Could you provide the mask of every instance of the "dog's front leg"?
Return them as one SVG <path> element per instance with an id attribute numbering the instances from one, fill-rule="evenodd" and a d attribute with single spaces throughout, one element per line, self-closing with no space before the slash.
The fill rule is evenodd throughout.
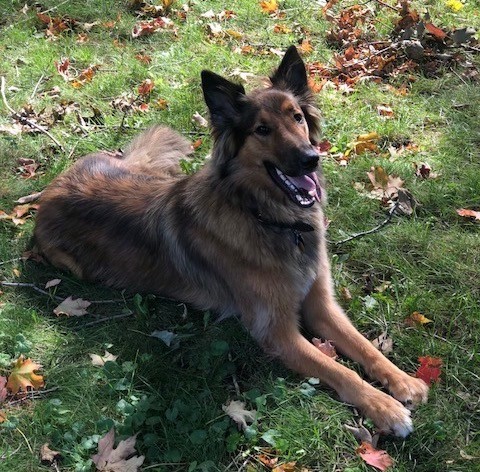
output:
<path id="1" fill-rule="evenodd" d="M 369 376 L 378 380 L 384 385 L 397 400 L 410 407 L 420 403 L 426 402 L 428 393 L 428 386 L 421 380 L 408 375 L 393 364 L 362 335 L 358 332 L 334 298 L 328 262 L 323 262 L 317 279 L 313 285 L 302 306 L 302 312 L 306 325 L 315 335 L 333 341 L 338 350 L 353 360 L 361 364 Z"/>
<path id="2" fill-rule="evenodd" d="M 336 391 L 342 400 L 353 405 L 358 408 L 367 416 L 371 418 L 380 430 L 392 432 L 397 436 L 406 437 L 413 429 L 409 411 L 397 400 L 373 387 L 362 379 L 358 374 L 322 353 L 302 336 L 294 322 L 285 322 L 276 326 L 270 325 L 266 338 L 262 340 L 261 344 L 267 352 L 281 359 L 291 369 L 306 376 L 316 377 Z"/>

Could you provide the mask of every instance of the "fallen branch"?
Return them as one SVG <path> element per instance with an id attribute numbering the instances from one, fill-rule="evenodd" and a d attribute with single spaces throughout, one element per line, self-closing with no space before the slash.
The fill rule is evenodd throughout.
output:
<path id="1" fill-rule="evenodd" d="M 11 282 L 1 281 L 0 280 L 0 285 L 2 285 L 8 287 L 23 287 L 30 288 L 37 292 L 48 296 L 57 300 L 62 301 L 64 300 L 64 297 L 57 296 L 45 290 L 44 290 L 32 283 Z"/>
<path id="2" fill-rule="evenodd" d="M 26 196 L 20 197 L 17 201 L 16 199 L 16 203 L 23 204 L 30 203 L 38 200 L 41 196 L 43 192 L 44 191 L 40 191 Z"/>
<path id="3" fill-rule="evenodd" d="M 59 389 L 59 387 L 51 387 L 53 388 L 43 390 L 33 391 L 28 392 L 23 396 L 22 397 L 15 400 L 5 402 L 6 406 L 11 406 L 31 399 L 31 400 L 42 397 L 43 396 L 55 391 Z"/>
<path id="4" fill-rule="evenodd" d="M 395 212 L 399 206 L 398 200 L 389 210 L 387 218 L 379 224 L 372 229 L 354 234 L 340 241 L 330 242 L 331 245 L 336 246 L 343 244 L 352 240 L 378 231 L 390 222 Z"/>
<path id="5" fill-rule="evenodd" d="M 59 147 L 62 152 L 66 152 L 64 146 L 50 133 L 46 129 L 34 122 L 22 116 L 18 113 L 8 104 L 5 93 L 5 77 L 1 75 L 1 87 L 0 89 L 2 97 L 3 102 L 5 106 L 11 113 L 16 120 L 23 124 L 26 124 L 31 127 L 34 128 L 43 133 L 47 136 Z"/>
<path id="6" fill-rule="evenodd" d="M 114 320 L 125 318 L 130 316 L 134 314 L 133 310 L 128 312 L 117 315 L 106 317 L 104 317 L 100 319 L 80 325 L 81 326 L 76 327 L 76 329 L 82 329 L 88 327 L 94 326 L 101 323 L 109 321 Z"/>

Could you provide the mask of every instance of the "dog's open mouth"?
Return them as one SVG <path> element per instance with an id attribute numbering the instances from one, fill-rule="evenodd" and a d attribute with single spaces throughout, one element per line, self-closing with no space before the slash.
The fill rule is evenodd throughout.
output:
<path id="1" fill-rule="evenodd" d="M 320 200 L 321 191 L 317 176 L 315 172 L 309 173 L 302 176 L 295 177 L 284 174 L 283 172 L 271 163 L 266 162 L 265 166 L 271 178 L 287 195 L 293 202 L 302 207 L 311 207 L 315 202 Z"/>

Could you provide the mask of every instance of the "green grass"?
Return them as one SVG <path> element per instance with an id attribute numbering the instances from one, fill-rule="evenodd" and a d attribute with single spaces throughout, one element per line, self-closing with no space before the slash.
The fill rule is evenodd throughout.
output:
<path id="1" fill-rule="evenodd" d="M 216 324 L 214 314 L 197 312 L 183 305 L 146 295 L 114 303 L 92 305 L 92 314 L 115 316 L 129 308 L 134 316 L 84 327 L 97 318 L 57 319 L 52 312 L 57 300 L 29 289 L 3 287 L 0 297 L 0 374 L 8 374 L 11 360 L 24 353 L 43 365 L 47 394 L 1 406 L 8 420 L 0 425 L 0 471 L 22 472 L 52 470 L 40 464 L 38 452 L 44 442 L 62 453 L 61 471 L 92 471 L 90 456 L 96 452 L 98 439 L 113 426 L 121 437 L 137 434 L 137 450 L 146 455 L 145 466 L 154 471 L 238 470 L 249 460 L 248 470 L 263 470 L 256 457 L 265 446 L 273 448 L 281 461 L 294 461 L 310 470 L 372 471 L 354 454 L 358 442 L 342 426 L 359 417 L 324 387 L 306 387 L 305 381 L 265 356 L 235 319 Z M 440 383 L 432 388 L 429 402 L 414 413 L 415 431 L 406 441 L 382 436 L 380 444 L 395 460 L 395 472 L 480 471 L 479 461 L 465 459 L 465 454 L 480 457 L 480 414 L 479 410 L 480 278 L 479 224 L 459 219 L 455 208 L 480 208 L 480 94 L 477 82 L 466 80 L 457 72 L 443 71 L 432 79 L 416 73 L 407 96 L 397 96 L 383 84 L 361 83 L 349 95 L 325 88 L 317 97 L 324 116 L 324 137 L 343 151 L 360 134 L 376 130 L 382 137 L 382 154 L 357 156 L 344 168 L 328 157 L 324 162 L 329 198 L 329 240 L 338 241 L 350 234 L 372 228 L 386 216 L 379 202 L 360 195 L 352 184 L 365 181 L 371 165 L 382 165 L 388 173 L 399 174 L 419 204 L 411 217 L 394 217 L 391 223 L 375 233 L 332 248 L 332 263 L 337 292 L 348 286 L 353 298 L 343 305 L 360 330 L 372 340 L 386 329 L 394 340 L 393 361 L 408 372 L 415 372 L 418 355 L 440 356 L 445 364 Z M 48 114 L 62 102 L 75 101 L 78 110 L 52 126 L 50 132 L 66 147 L 63 154 L 45 134 L 0 135 L 0 209 L 10 213 L 19 197 L 43 189 L 52 178 L 81 156 L 96 149 L 119 149 L 141 130 L 155 123 L 166 123 L 193 139 L 204 138 L 195 159 L 202 162 L 212 141 L 190 120 L 195 111 L 206 114 L 198 76 L 204 67 L 227 76 L 237 70 L 266 76 L 280 60 L 274 54 L 240 54 L 234 50 L 247 44 L 282 49 L 308 36 L 314 49 L 306 61 L 328 61 L 336 51 L 324 39 L 330 26 L 316 1 L 289 0 L 280 3 L 286 15 L 278 20 L 262 13 L 257 1 L 237 0 L 227 5 L 237 16 L 221 22 L 223 28 L 242 33 L 242 38 L 208 38 L 205 11 L 219 12 L 226 7 L 219 1 L 193 1 L 184 21 L 172 13 L 175 29 L 136 39 L 129 37 L 137 18 L 124 1 L 43 1 L 42 11 L 52 8 L 51 15 L 67 15 L 81 22 L 116 21 L 113 30 L 100 25 L 91 28 L 87 43 L 77 43 L 77 32 L 65 32 L 54 41 L 47 40 L 33 6 L 25 13 L 20 12 L 25 3 L 13 0 L 0 4 L 0 61 L 7 83 L 6 98 L 16 111 L 27 103 Z M 55 294 L 62 296 L 74 295 L 89 300 L 122 300 L 121 293 L 81 282 L 48 266 L 18 259 L 29 244 L 34 222 L 30 218 L 25 225 L 15 226 L 9 221 L 0 219 L 0 276 L 7 281 L 34 283 L 40 287 L 53 278 L 63 279 Z M 442 1 L 416 5 L 429 8 L 433 23 L 443 27 L 480 26 L 480 18 L 474 1 L 466 2 L 463 11 L 454 14 Z M 125 115 L 125 129 L 119 129 L 124 114 L 110 105 L 122 92 L 136 94 L 138 86 L 146 77 L 156 81 L 149 112 Z M 239 399 L 260 413 L 257 422 L 241 434 L 220 408 L 228 399 Z M 67 56 L 77 72 L 95 63 L 101 66 L 91 82 L 77 89 L 62 79 L 53 64 Z M 394 12 L 370 1 L 377 8 L 376 27 L 384 35 L 390 30 Z M 419 147 L 392 160 L 388 158 L 387 145 L 407 139 Z M 32 158 L 40 165 L 34 178 L 22 179 L 17 170 L 19 158 Z M 93 116 L 92 106 L 101 111 L 103 126 L 79 130 L 77 116 Z M 171 348 L 149 334 L 155 330 L 169 330 L 179 335 L 179 347 Z M 439 178 L 423 181 L 415 177 L 413 163 L 427 161 Z M 105 349 L 120 357 L 100 369 L 92 366 L 88 353 L 103 354 Z M 423 313 L 434 322 L 421 328 L 407 326 L 404 321 L 414 310 Z M 378 104 L 389 104 L 396 116 L 386 121 L 375 112 Z M 367 290 L 366 279 L 374 288 L 390 281 L 390 287 L 381 293 Z M 272 31 L 276 23 L 288 26 L 292 32 L 278 35 Z M 11 123 L 4 106 L 0 115 L 0 126 Z M 152 105 L 158 99 L 166 99 L 169 108 L 161 110 Z M 152 63 L 143 65 L 134 55 L 149 54 Z M 52 98 L 44 94 L 58 86 L 59 96 Z M 398 87 L 406 77 L 401 75 L 391 82 Z M 354 3 L 341 1 L 335 11 Z"/>

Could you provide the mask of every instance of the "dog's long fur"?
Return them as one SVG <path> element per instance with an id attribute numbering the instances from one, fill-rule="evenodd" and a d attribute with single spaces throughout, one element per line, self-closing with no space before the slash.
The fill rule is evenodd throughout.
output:
<path id="1" fill-rule="evenodd" d="M 81 159 L 68 171 L 55 179 L 42 196 L 34 237 L 41 253 L 55 265 L 71 271 L 81 278 L 132 291 L 153 292 L 184 301 L 202 309 L 212 309 L 223 315 L 238 314 L 245 326 L 266 351 L 280 358 L 287 366 L 304 375 L 318 377 L 337 391 L 342 399 L 362 409 L 380 429 L 405 437 L 412 429 L 409 410 L 402 405 L 426 401 L 428 388 L 423 382 L 400 371 L 354 328 L 334 298 L 325 240 L 325 229 L 322 208 L 325 197 L 315 146 L 319 132 L 319 114 L 308 86 L 304 64 L 295 48 L 290 47 L 272 78 L 270 86 L 247 94 L 242 87 L 208 71 L 202 72 L 202 87 L 210 115 L 215 142 L 211 159 L 196 175 L 186 176 L 180 170 L 179 161 L 191 152 L 189 143 L 174 131 L 164 127 L 155 127 L 135 139 L 120 159 L 100 152 Z M 339 350 L 361 364 L 367 373 L 388 388 L 393 397 L 374 388 L 352 371 L 321 353 L 299 333 L 301 317 L 309 330 L 317 336 L 333 340 Z M 295 182 L 316 182 L 316 190 L 300 191 L 306 200 L 302 205 L 272 177 L 272 170 Z M 312 173 L 316 169 L 318 180 Z"/>

